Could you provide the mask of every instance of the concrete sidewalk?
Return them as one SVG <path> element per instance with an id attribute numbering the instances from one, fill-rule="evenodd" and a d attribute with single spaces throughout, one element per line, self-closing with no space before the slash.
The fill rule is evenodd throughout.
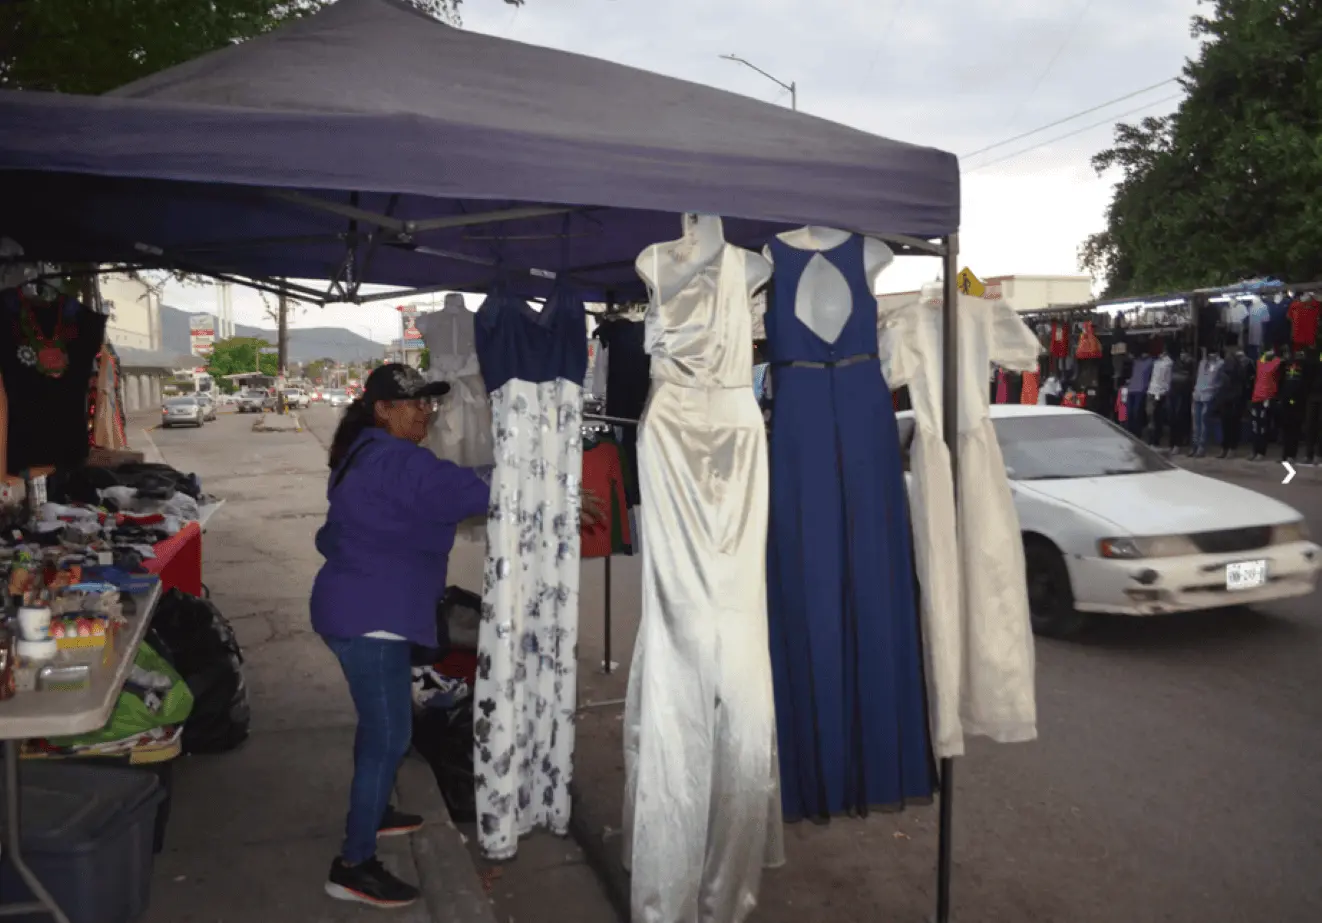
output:
<path id="1" fill-rule="evenodd" d="M 172 466 L 199 474 L 206 490 L 227 499 L 227 506 L 208 528 L 204 552 L 206 579 L 221 612 L 232 622 L 243 646 L 252 712 L 252 737 L 228 755 L 181 757 L 175 768 L 174 797 L 164 853 L 157 857 L 151 907 L 143 923 L 275 923 L 380 919 L 381 911 L 334 901 L 322 892 L 326 873 L 339 847 L 351 770 L 355 714 L 337 663 L 309 626 L 306 601 L 319 561 L 312 538 L 324 515 L 325 457 L 321 445 L 307 432 L 253 434 L 249 422 L 225 417 L 194 432 L 144 432 L 148 421 L 134 418 L 130 445 L 153 456 L 152 443 Z M 391 917 L 413 923 L 495 923 L 491 904 L 426 765 L 410 759 L 399 775 L 398 805 L 426 816 L 430 826 L 414 836 L 383 841 L 381 859 L 401 877 L 421 884 L 426 900 Z"/>

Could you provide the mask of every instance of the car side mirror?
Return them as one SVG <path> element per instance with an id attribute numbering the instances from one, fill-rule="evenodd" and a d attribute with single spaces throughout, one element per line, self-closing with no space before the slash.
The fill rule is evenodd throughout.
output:
<path id="1" fill-rule="evenodd" d="M 1015 475 L 1015 470 L 1010 466 L 1006 465 L 1005 468 L 1007 478 L 1013 479 Z"/>

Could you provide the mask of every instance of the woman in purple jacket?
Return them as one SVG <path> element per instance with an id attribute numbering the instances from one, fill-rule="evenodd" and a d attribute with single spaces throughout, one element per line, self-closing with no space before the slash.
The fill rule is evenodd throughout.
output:
<path id="1" fill-rule="evenodd" d="M 375 858 L 377 837 L 410 833 L 422 827 L 422 818 L 397 811 L 388 803 L 397 770 L 412 741 L 411 645 L 437 646 L 436 608 L 445 591 L 448 560 L 460 521 L 487 514 L 490 473 L 441 460 L 420 445 L 439 398 L 449 391 L 448 383 L 426 381 L 416 369 L 391 363 L 374 370 L 365 383 L 363 395 L 346 409 L 334 436 L 330 452 L 329 512 L 315 544 L 326 561 L 316 577 L 311 598 L 311 622 L 341 663 L 358 716 L 346 836 L 340 856 L 334 860 L 325 887 L 330 896 L 381 907 L 399 907 L 415 902 L 420 892 L 394 876 Z M 584 519 L 600 519 L 600 500 L 584 493 Z"/>

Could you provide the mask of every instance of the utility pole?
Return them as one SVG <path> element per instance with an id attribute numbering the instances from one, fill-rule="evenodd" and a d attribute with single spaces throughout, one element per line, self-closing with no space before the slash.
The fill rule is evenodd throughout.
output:
<path id="1" fill-rule="evenodd" d="M 738 55 L 727 54 L 718 56 L 722 59 L 739 63 L 755 71 L 783 88 L 790 93 L 792 111 L 797 111 L 797 82 L 786 83 L 777 78 Z"/>
<path id="2" fill-rule="evenodd" d="M 288 326 L 287 322 L 288 312 L 287 297 L 282 288 L 278 298 L 277 337 L 277 357 L 278 361 L 277 376 L 277 387 L 282 383 L 286 375 L 288 346 Z M 277 412 L 281 414 L 285 413 L 285 404 L 282 392 L 278 391 L 277 396 Z"/>

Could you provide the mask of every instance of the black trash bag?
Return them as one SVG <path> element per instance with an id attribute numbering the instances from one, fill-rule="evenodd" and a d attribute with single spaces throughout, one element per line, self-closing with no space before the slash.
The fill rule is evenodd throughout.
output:
<path id="1" fill-rule="evenodd" d="M 457 823 L 471 823 L 476 821 L 474 767 L 473 704 L 470 696 L 448 709 L 424 709 L 414 713 L 412 745 L 428 762 L 453 821 Z"/>
<path id="2" fill-rule="evenodd" d="M 174 665 L 194 696 L 194 709 L 183 727 L 182 744 L 184 752 L 194 754 L 222 753 L 234 749 L 248 737 L 251 717 L 246 684 L 244 680 L 242 652 L 232 628 L 213 602 L 172 589 L 163 595 L 155 610 L 151 628 L 164 645 L 163 655 Z"/>

